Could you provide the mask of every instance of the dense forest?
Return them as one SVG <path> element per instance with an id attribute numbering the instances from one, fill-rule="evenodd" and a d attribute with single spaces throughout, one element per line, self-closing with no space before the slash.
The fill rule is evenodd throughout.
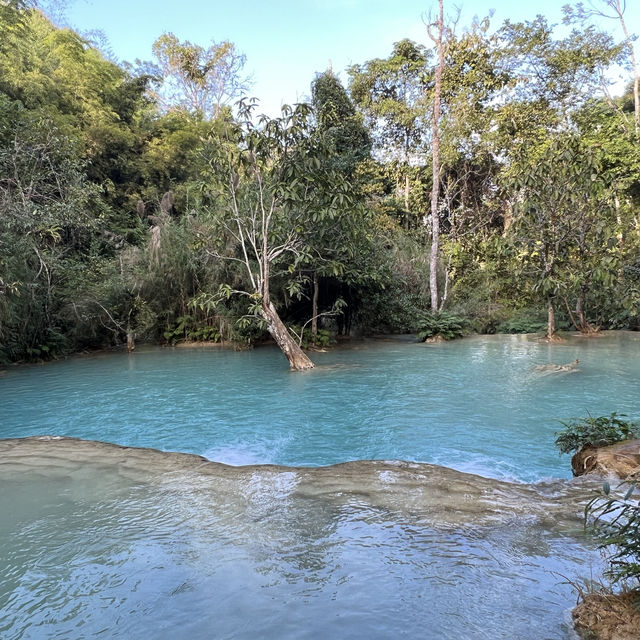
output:
<path id="1" fill-rule="evenodd" d="M 335 336 L 387 332 L 542 332 L 551 340 L 558 329 L 593 332 L 601 328 L 638 328 L 640 307 L 640 111 L 635 53 L 619 0 L 597 0 L 610 22 L 579 5 L 565 7 L 565 25 L 551 25 L 541 16 L 524 23 L 477 21 L 465 29 L 448 23 L 441 9 L 425 27 L 425 46 L 407 39 L 396 43 L 386 58 L 364 61 L 346 70 L 347 86 L 330 69 L 310 78 L 309 103 L 285 107 L 278 118 L 263 117 L 244 74 L 245 58 L 230 41 L 201 46 L 165 33 L 154 42 L 152 62 L 118 65 L 73 30 L 55 26 L 36 6 L 22 0 L 0 1 L 0 337 L 0 363 L 57 357 L 70 352 L 145 341 L 222 340 L 248 346 L 271 334 L 297 369 L 312 366 L 300 346 L 324 345 Z M 629 84 L 623 97 L 612 97 L 606 87 L 611 68 L 626 69 Z"/>

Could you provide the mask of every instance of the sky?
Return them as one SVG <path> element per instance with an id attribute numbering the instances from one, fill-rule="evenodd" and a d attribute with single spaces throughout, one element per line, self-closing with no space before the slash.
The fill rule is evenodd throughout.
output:
<path id="1" fill-rule="evenodd" d="M 437 7 L 437 0 L 67 0 L 64 20 L 81 33 L 100 29 L 107 38 L 113 56 L 119 61 L 152 60 L 151 45 L 163 32 L 172 32 L 181 40 L 187 40 L 206 47 L 213 41 L 230 40 L 247 58 L 245 69 L 254 81 L 249 94 L 260 99 L 261 111 L 273 116 L 279 112 L 280 105 L 308 99 L 311 82 L 316 74 L 331 68 L 347 83 L 346 67 L 374 58 L 389 56 L 393 43 L 407 37 L 430 46 L 424 23 L 425 16 Z M 470 26 L 474 16 L 481 18 L 493 13 L 492 23 L 496 28 L 506 19 L 517 21 L 535 18 L 538 13 L 544 14 L 551 23 L 561 23 L 564 0 L 539 0 L 531 3 L 514 0 L 463 0 L 457 3 L 461 10 L 459 27 Z M 626 22 L 630 32 L 640 31 L 640 0 L 627 0 Z M 603 19 L 600 25 L 621 38 L 618 22 Z M 445 0 L 445 9 L 451 6 L 450 16 L 455 14 L 453 1 Z"/>

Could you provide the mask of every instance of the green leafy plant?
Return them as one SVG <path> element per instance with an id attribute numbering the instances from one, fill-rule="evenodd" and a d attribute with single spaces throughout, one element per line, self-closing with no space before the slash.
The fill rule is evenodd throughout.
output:
<path id="1" fill-rule="evenodd" d="M 425 341 L 430 338 L 440 337 L 445 340 L 450 340 L 463 337 L 465 321 L 461 318 L 452 314 L 444 312 L 424 314 L 419 321 L 418 330 L 418 340 Z"/>
<path id="2" fill-rule="evenodd" d="M 216 327 L 206 325 L 202 325 L 188 332 L 188 339 L 195 341 L 219 342 L 221 338 L 220 333 Z"/>
<path id="3" fill-rule="evenodd" d="M 302 335 L 301 345 L 303 349 L 307 349 L 311 347 L 321 348 L 328 347 L 332 341 L 332 334 L 329 330 L 319 329 L 315 335 L 310 330 L 305 330 L 301 327 L 297 325 L 293 325 L 288 327 L 292 334 L 299 339 Z"/>
<path id="4" fill-rule="evenodd" d="M 546 319 L 541 318 L 539 313 L 525 313 L 518 314 L 499 324 L 496 329 L 498 333 L 518 334 L 531 333 L 540 333 L 546 331 Z"/>
<path id="5" fill-rule="evenodd" d="M 202 342 L 204 341 L 215 342 L 219 342 L 221 338 L 218 328 L 205 324 L 196 322 L 193 317 L 189 315 L 185 315 L 177 318 L 175 323 L 169 326 L 163 333 L 164 339 L 172 345 L 185 340 Z"/>
<path id="6" fill-rule="evenodd" d="M 621 419 L 614 411 L 610 416 L 588 417 L 560 423 L 565 427 L 562 431 L 556 433 L 555 443 L 561 453 L 573 453 L 588 445 L 596 447 L 608 445 L 635 437 L 638 432 L 638 424 Z"/>
<path id="7" fill-rule="evenodd" d="M 637 486 L 636 482 L 631 482 L 625 495 L 612 495 L 608 482 L 604 484 L 602 492 L 589 502 L 585 510 L 585 526 L 591 525 L 601 549 L 605 549 L 608 566 L 606 574 L 613 584 L 622 583 L 627 588 L 638 591 L 638 596 L 640 600 L 640 500 L 638 500 Z"/>
<path id="8" fill-rule="evenodd" d="M 263 341 L 268 338 L 267 326 L 265 321 L 260 318 L 250 315 L 244 315 L 236 320 L 232 325 L 229 337 L 230 341 L 234 344 L 234 348 L 239 349 L 251 348 L 256 344 Z"/>

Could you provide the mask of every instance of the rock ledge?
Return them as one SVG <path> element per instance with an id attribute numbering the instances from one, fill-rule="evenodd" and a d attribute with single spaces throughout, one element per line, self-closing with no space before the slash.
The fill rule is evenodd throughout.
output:
<path id="1" fill-rule="evenodd" d="M 614 476 L 622 480 L 640 480 L 640 439 L 634 439 L 602 447 L 585 446 L 573 456 L 571 462 L 574 476 L 579 476 L 587 474 L 597 474 L 605 476 Z"/>
<path id="2" fill-rule="evenodd" d="M 617 594 L 603 594 L 595 593 L 586 595 L 581 603 L 571 612 L 576 630 L 583 640 L 638 640 L 640 636 L 640 609 L 637 605 L 640 601 L 640 592 L 632 592 Z"/>

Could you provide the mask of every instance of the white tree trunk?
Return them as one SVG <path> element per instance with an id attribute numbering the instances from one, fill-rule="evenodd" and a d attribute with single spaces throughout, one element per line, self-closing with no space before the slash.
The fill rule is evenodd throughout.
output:
<path id="1" fill-rule="evenodd" d="M 434 89 L 432 119 L 432 167 L 433 181 L 431 195 L 432 238 L 430 260 L 430 295 L 432 311 L 438 311 L 438 291 L 437 272 L 439 252 L 439 237 L 440 231 L 439 214 L 440 165 L 439 148 L 440 144 L 439 125 L 441 106 L 441 96 L 442 76 L 444 65 L 444 52 L 443 48 L 444 28 L 444 21 L 443 0 L 439 0 L 439 14 L 437 24 L 437 36 L 435 40 L 438 53 L 438 63 L 436 68 Z"/>

